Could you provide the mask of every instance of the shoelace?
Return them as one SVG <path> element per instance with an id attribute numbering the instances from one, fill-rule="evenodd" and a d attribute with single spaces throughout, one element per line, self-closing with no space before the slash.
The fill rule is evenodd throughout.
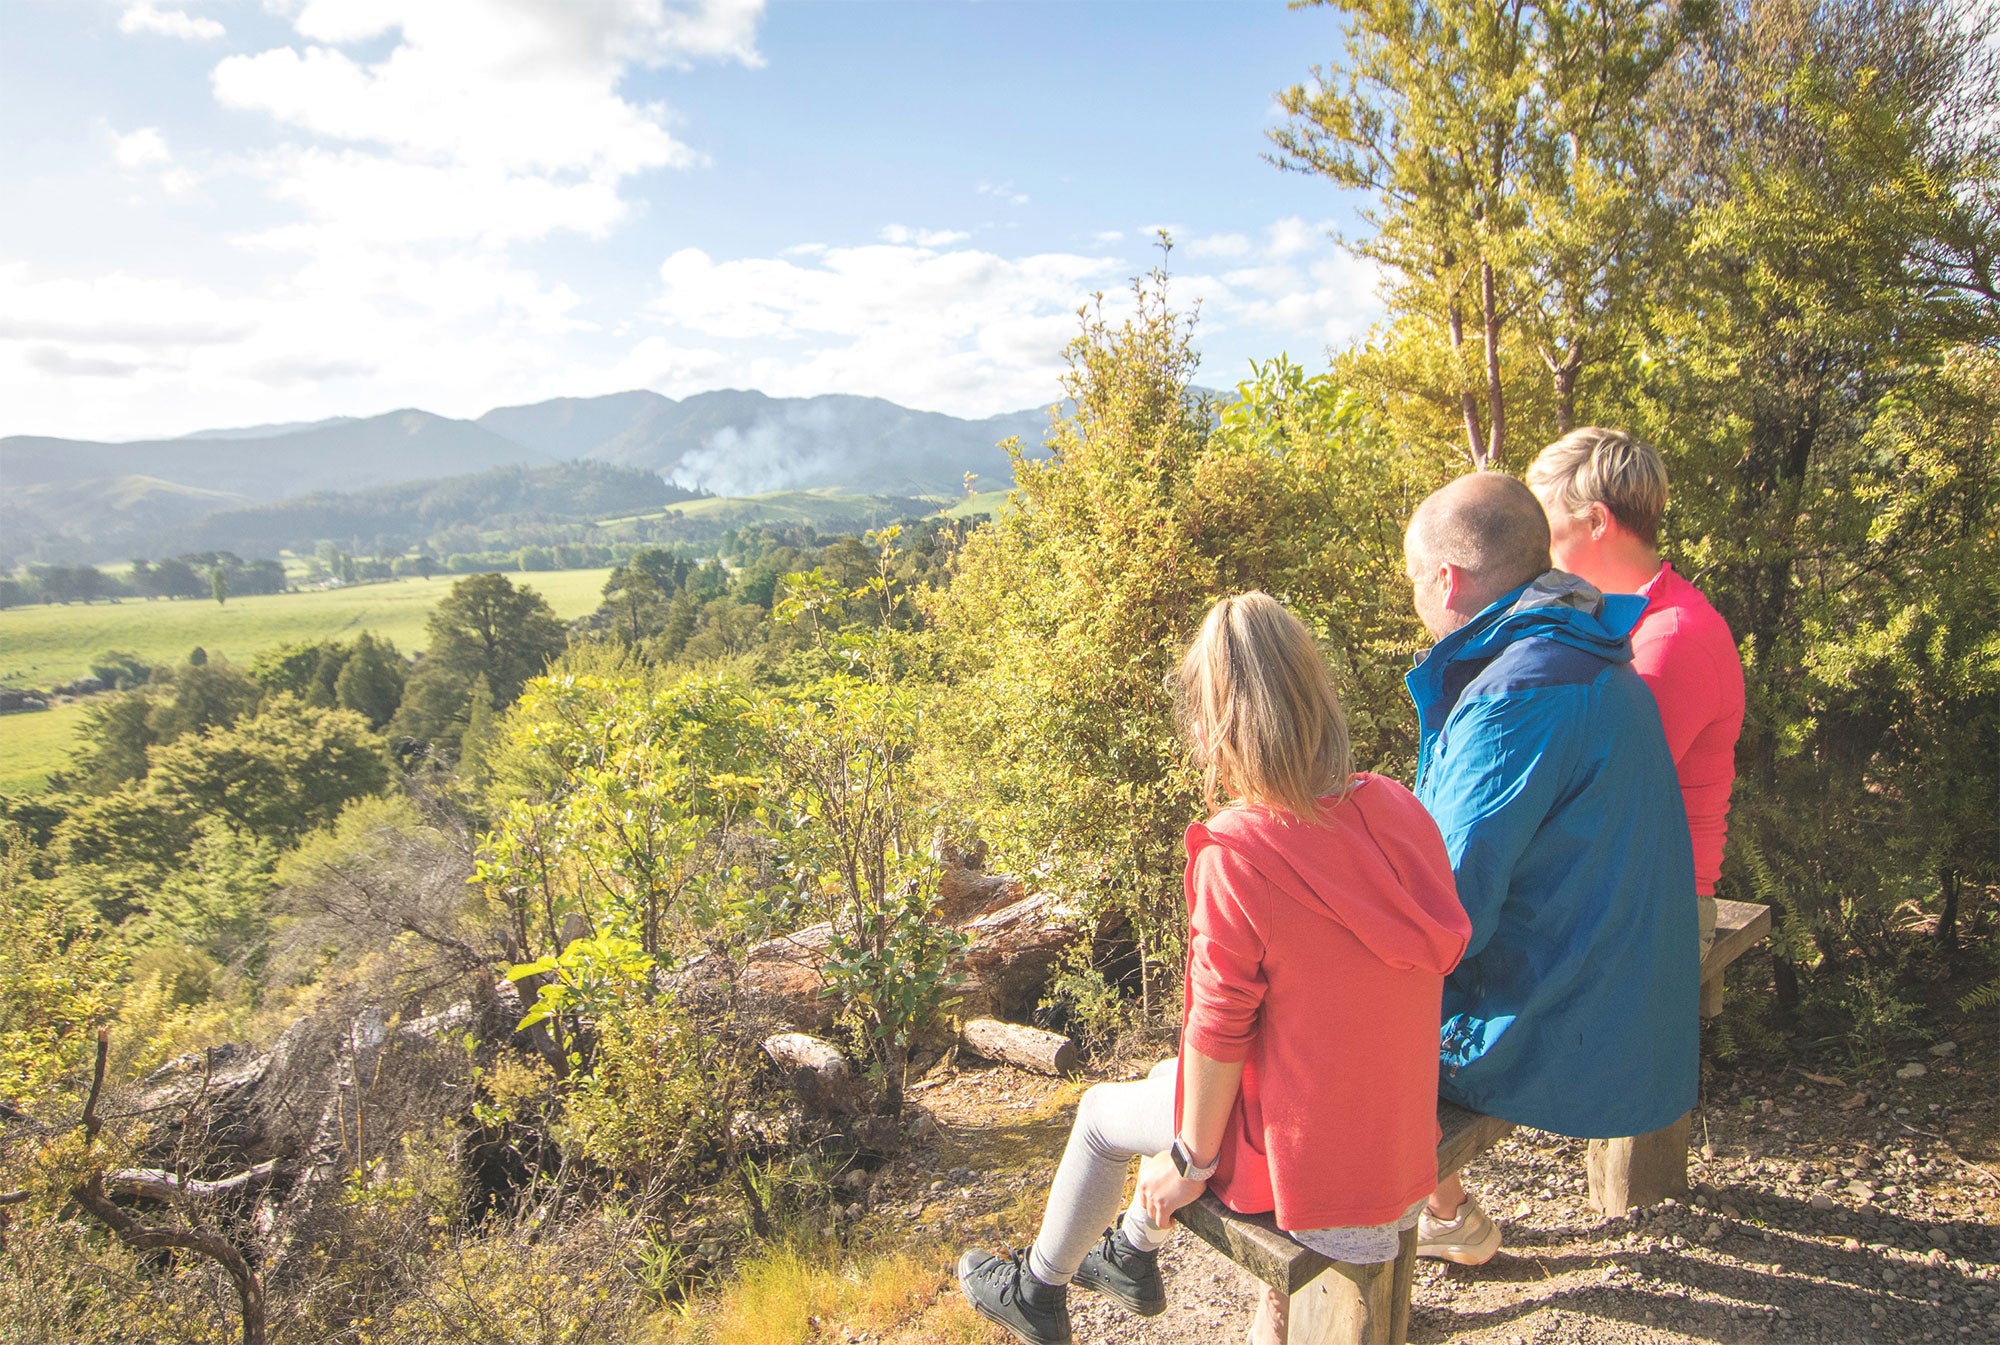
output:
<path id="1" fill-rule="evenodd" d="M 1025 1301 L 1021 1289 L 1022 1276 L 1026 1273 L 1016 1250 L 1003 1247 L 993 1254 L 995 1259 L 982 1269 L 982 1276 L 997 1282 L 1000 1300 L 1004 1304 L 1014 1301 Z M 1008 1275 L 1002 1267 L 1010 1268 L 1014 1274 Z"/>

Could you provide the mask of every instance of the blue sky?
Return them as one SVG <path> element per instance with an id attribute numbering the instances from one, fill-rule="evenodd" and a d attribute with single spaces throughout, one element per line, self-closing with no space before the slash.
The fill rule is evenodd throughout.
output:
<path id="1" fill-rule="evenodd" d="M 1232 384 L 1254 359 L 1284 351 L 1312 365 L 1375 319 L 1374 273 L 1331 243 L 1349 207 L 1329 185 L 1264 163 L 1275 92 L 1338 50 L 1335 15 L 1253 0 L 1160 3 L 675 0 L 0 0 L 0 190 L 13 205 L 0 222 L 0 432 L 126 437 L 418 406 L 456 416 L 523 401 L 649 386 L 675 397 L 713 387 L 756 387 L 779 396 L 851 391 L 969 416 L 1049 401 L 1078 304 L 1153 264 L 1152 230 L 1172 229 L 1177 296 L 1202 303 L 1203 382 Z"/>

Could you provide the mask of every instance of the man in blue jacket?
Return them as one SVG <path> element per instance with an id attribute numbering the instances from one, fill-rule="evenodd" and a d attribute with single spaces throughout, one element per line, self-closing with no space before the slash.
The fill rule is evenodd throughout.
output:
<path id="1" fill-rule="evenodd" d="M 1456 480 L 1422 502 L 1405 533 L 1406 564 L 1418 613 L 1436 643 L 1406 678 L 1421 726 L 1417 791 L 1443 832 L 1473 933 L 1463 960 L 1445 982 L 1440 1094 L 1473 1110 L 1574 1138 L 1622 1138 L 1660 1129 L 1690 1110 L 1696 1099 L 1698 974 L 1691 847 L 1675 770 L 1652 696 L 1631 666 L 1627 635 L 1645 608 L 1641 596 L 1607 595 L 1550 565 L 1547 521 L 1530 489 L 1509 475 L 1483 471 Z M 1453 1177 L 1441 1185 L 1420 1221 L 1419 1254 L 1479 1265 L 1499 1250 L 1500 1233 Z"/>

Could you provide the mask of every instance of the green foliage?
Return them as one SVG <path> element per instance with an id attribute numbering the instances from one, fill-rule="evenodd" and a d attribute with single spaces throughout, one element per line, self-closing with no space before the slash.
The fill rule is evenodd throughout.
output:
<path id="1" fill-rule="evenodd" d="M 353 800 L 383 790 L 389 779 L 380 743 L 361 716 L 345 710 L 325 710 L 278 696 L 258 715 L 232 728 L 154 750 L 147 786 L 152 793 L 174 801 L 189 813 L 216 817 L 249 834 L 283 846 L 330 822 Z"/>
<path id="2" fill-rule="evenodd" d="M 967 538 L 948 588 L 926 600 L 947 690 L 931 766 L 942 790 L 969 791 L 978 826 L 1017 872 L 1031 872 L 1093 909 L 1125 916 L 1140 944 L 1148 1009 L 1174 1002 L 1157 996 L 1180 963 L 1182 833 L 1202 808 L 1165 681 L 1214 598 L 1258 587 L 1283 597 L 1325 639 L 1354 730 L 1357 762 L 1396 772 L 1414 760 L 1414 721 L 1399 679 L 1419 636 L 1401 570 L 1401 529 L 1411 507 L 1452 469 L 1444 453 L 1415 454 L 1388 438 L 1347 390 L 1281 359 L 1262 365 L 1219 419 L 1189 389 L 1194 367 L 1189 324 L 1168 310 L 1161 276 L 1137 287 L 1137 315 L 1116 327 L 1094 316 L 1071 348 L 1067 390 L 1076 412 L 1053 427 L 1048 461 L 1017 460 L 1017 489 L 998 521 Z"/>
<path id="3" fill-rule="evenodd" d="M 108 687 L 122 691 L 145 685 L 153 670 L 135 654 L 128 651 L 112 650 L 100 655 L 90 663 L 90 673 Z M 207 661 L 205 653 L 201 662 Z M 197 662 L 190 657 L 189 663 Z"/>
<path id="4" fill-rule="evenodd" d="M 1977 275 L 2000 229 L 2000 157 L 1972 90 L 1992 87 L 1995 59 L 1976 34 L 1920 5 L 1890 5 L 1868 10 L 1760 8 L 1727 27 L 1676 75 L 1686 165 L 1672 187 L 1690 203 L 1686 250 L 1651 313 L 1641 372 L 1610 411 L 1661 443 L 1675 482 L 1667 549 L 1727 616 L 1743 647 L 1748 697 L 1726 883 L 1752 886 L 1787 914 L 1779 990 L 1790 999 L 1794 972 L 1809 971 L 1836 1023 L 1874 1052 L 1904 1019 L 1883 969 L 1901 971 L 1911 933 L 1929 927 L 1947 952 L 1955 944 L 1959 895 L 2000 884 L 2000 569 L 1995 553 L 2000 456 L 2000 295 Z"/>
<path id="5" fill-rule="evenodd" d="M 1711 21 L 1714 5 L 1625 0 L 1493 5 L 1476 0 L 1322 0 L 1345 19 L 1343 60 L 1278 95 L 1290 121 L 1272 132 L 1280 166 L 1317 174 L 1375 198 L 1364 215 L 1374 231 L 1349 246 L 1386 267 L 1395 326 L 1345 369 L 1405 426 L 1436 440 L 1456 424 L 1472 464 L 1505 462 L 1511 435 L 1570 429 L 1580 399 L 1617 374 L 1636 335 L 1636 319 L 1655 280 L 1650 251 L 1670 222 L 1654 191 L 1656 134 L 1649 85 L 1688 35 Z"/>
<path id="6" fill-rule="evenodd" d="M 475 878 L 498 907 L 523 962 L 562 951 L 564 924 L 575 916 L 590 930 L 629 939 L 647 958 L 686 954 L 717 938 L 729 943 L 749 911 L 739 887 L 740 868 L 721 846 L 722 832 L 756 784 L 742 769 L 739 720 L 745 703 L 733 686 L 711 679 L 628 672 L 621 675 L 567 674 L 535 681 L 508 721 L 507 757 L 516 796 L 505 801 L 496 828 L 483 840 Z"/>
<path id="7" fill-rule="evenodd" d="M 356 639 L 351 655 L 342 666 L 334 685 L 333 703 L 343 709 L 355 711 L 367 719 L 371 728 L 379 731 L 387 726 L 400 706 L 405 680 L 403 665 L 393 646 L 365 632 Z"/>
<path id="8" fill-rule="evenodd" d="M 397 733 L 456 755 L 460 749 L 474 685 L 483 676 L 498 707 L 511 705 L 530 679 L 539 675 L 566 646 L 567 634 L 545 600 L 531 587 L 517 587 L 503 575 L 489 572 L 458 581 L 429 617 L 427 650 L 408 681 L 394 726 Z"/>
<path id="9" fill-rule="evenodd" d="M 147 723 L 151 744 L 170 744 L 183 736 L 230 728 L 243 718 L 256 712 L 264 691 L 252 676 L 219 659 L 199 665 L 184 665 L 171 671 L 171 697 L 157 704 Z"/>
<path id="10" fill-rule="evenodd" d="M 919 703 L 909 690 L 876 682 L 831 676 L 806 693 L 765 699 L 752 715 L 772 764 L 771 799 L 784 810 L 774 821 L 784 852 L 784 866 L 802 902 L 830 924 L 826 987 L 862 1027 L 891 1112 L 900 1108 L 903 1071 L 913 1035 L 935 1018 L 958 979 L 951 966 L 964 945 L 963 936 L 937 919 L 937 868 L 924 849 L 936 816 L 916 798 L 909 764 L 921 724 Z"/>
<path id="11" fill-rule="evenodd" d="M 108 1020 L 123 959 L 110 947 L 95 922 L 66 903 L 54 887 L 32 876 L 29 845 L 17 835 L 0 852 L 0 905 L 8 914 L 0 923 L 0 963 L 8 972 L 0 981 L 0 1097 L 24 1106 L 50 1099 L 58 1089 L 73 1085 L 94 1052 L 93 1029 Z"/>
<path id="12" fill-rule="evenodd" d="M 645 997 L 656 962 L 636 941 L 612 933 L 575 937 L 559 952 L 507 968 L 507 979 L 518 982 L 531 977 L 540 984 L 535 997 L 515 1030 L 522 1031 L 546 1021 L 561 1025 L 581 1017 L 613 1018 L 630 1003 Z"/>

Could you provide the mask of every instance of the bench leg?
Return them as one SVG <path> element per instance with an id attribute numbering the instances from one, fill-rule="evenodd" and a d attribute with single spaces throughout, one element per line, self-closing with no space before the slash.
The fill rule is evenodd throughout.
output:
<path id="1" fill-rule="evenodd" d="M 1660 1130 L 1636 1137 L 1589 1141 L 1586 1163 L 1591 1207 L 1611 1217 L 1623 1217 L 1631 1207 L 1653 1205 L 1666 1198 L 1683 1198 L 1688 1194 L 1687 1163 L 1690 1116 L 1685 1115 Z"/>
<path id="2" fill-rule="evenodd" d="M 1365 1267 L 1337 1263 L 1292 1295 L 1289 1307 L 1289 1345 L 1402 1345 L 1406 1341 L 1415 1262 L 1416 1231 L 1404 1231 L 1397 1260 Z"/>
<path id="3" fill-rule="evenodd" d="M 1699 1005 L 1699 1014 L 1701 1019 L 1706 1020 L 1716 1018 L 1723 1011 L 1724 989 L 1723 975 L 1719 972 L 1703 981 L 1700 988 Z"/>

